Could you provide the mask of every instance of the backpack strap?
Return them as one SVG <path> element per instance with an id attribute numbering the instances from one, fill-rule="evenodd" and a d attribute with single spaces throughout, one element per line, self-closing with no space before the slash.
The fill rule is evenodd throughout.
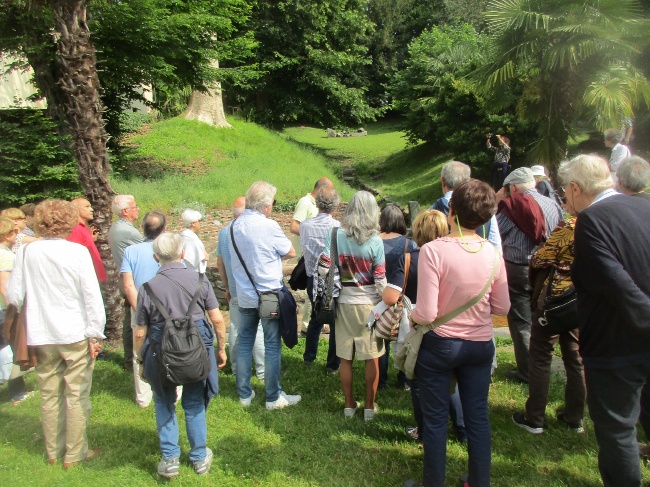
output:
<path id="1" fill-rule="evenodd" d="M 403 254 L 405 258 L 404 265 L 404 280 L 401 293 L 397 301 L 401 301 L 403 298 L 407 284 L 408 277 L 410 265 L 410 253 L 407 252 L 408 246 L 410 239 L 406 238 Z"/>
<path id="2" fill-rule="evenodd" d="M 231 223 L 230 230 L 231 240 L 235 251 L 239 260 L 249 279 L 256 293 L 260 298 L 260 293 L 258 291 L 250 273 L 247 268 L 246 264 L 239 251 L 234 237 L 234 226 L 235 220 Z"/>

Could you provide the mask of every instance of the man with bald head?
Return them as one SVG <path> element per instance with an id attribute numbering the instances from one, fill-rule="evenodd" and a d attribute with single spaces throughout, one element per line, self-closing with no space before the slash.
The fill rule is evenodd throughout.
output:
<path id="1" fill-rule="evenodd" d="M 66 240 L 80 244 L 87 248 L 90 254 L 95 271 L 99 282 L 103 282 L 107 280 L 107 275 L 102 261 L 95 243 L 96 237 L 88 226 L 93 217 L 93 209 L 90 202 L 84 198 L 76 198 L 71 202 L 77 209 L 79 213 L 79 220 L 78 224 L 73 230 L 71 234 Z"/>

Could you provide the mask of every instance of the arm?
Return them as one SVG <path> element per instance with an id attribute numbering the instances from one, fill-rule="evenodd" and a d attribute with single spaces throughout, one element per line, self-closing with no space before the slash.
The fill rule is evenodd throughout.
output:
<path id="1" fill-rule="evenodd" d="M 81 296 L 85 306 L 86 318 L 86 323 L 85 336 L 90 339 L 94 339 L 101 340 L 105 338 L 104 333 L 106 318 L 104 304 L 96 274 L 89 254 L 87 250 L 80 256 L 79 277 Z M 96 353 L 101 347 L 101 343 L 95 352 Z M 93 352 L 93 347 L 91 347 L 91 355 Z"/>
<path id="2" fill-rule="evenodd" d="M 138 293 L 133 279 L 133 274 L 130 272 L 122 272 L 121 275 L 127 301 L 131 307 L 135 310 L 137 302 L 137 297 Z"/>
<path id="3" fill-rule="evenodd" d="M 551 267 L 557 263 L 559 254 L 561 250 L 569 245 L 573 240 L 573 231 L 563 220 L 553 231 L 546 242 L 534 252 L 531 258 L 530 265 L 534 268 L 538 269 Z"/>
<path id="4" fill-rule="evenodd" d="M 222 257 L 220 254 L 217 258 L 217 266 L 219 275 L 222 282 L 225 288 L 226 292 L 226 297 L 229 304 L 231 298 L 231 294 L 229 288 L 229 284 L 224 262 Z"/>
<path id="5" fill-rule="evenodd" d="M 137 324 L 134 330 L 133 335 L 134 349 L 138 360 L 142 361 L 141 349 L 146 337 L 149 319 L 148 313 L 148 309 L 146 301 L 148 301 L 148 296 L 146 292 L 138 294 L 136 309 L 136 322 Z"/>
<path id="6" fill-rule="evenodd" d="M 418 324 L 428 324 L 433 322 L 438 314 L 439 271 L 438 270 L 437 259 L 431 245 L 425 245 L 420 251 L 418 266 L 418 280 L 417 305 L 411 315 L 411 319 Z"/>
<path id="7" fill-rule="evenodd" d="M 208 316 L 213 325 L 217 339 L 217 348 L 216 352 L 217 364 L 219 369 L 223 368 L 226 364 L 227 358 L 225 348 L 226 339 L 225 326 L 222 314 L 218 308 L 213 308 L 215 309 L 207 310 Z"/>
<path id="8" fill-rule="evenodd" d="M 17 253 L 14 266 L 7 284 L 6 295 L 7 303 L 14 304 L 19 309 L 21 309 L 23 304 L 26 292 L 24 278 L 23 257 L 26 247 L 22 246 Z"/>
<path id="9" fill-rule="evenodd" d="M 9 280 L 11 273 L 12 272 L 6 271 L 0 271 L 0 294 L 7 302 L 7 284 Z"/>
<path id="10" fill-rule="evenodd" d="M 287 260 L 295 257 L 296 256 L 296 252 L 293 246 L 294 245 L 291 245 L 289 251 L 285 254 L 281 256 L 282 261 L 283 260 Z"/>
<path id="11" fill-rule="evenodd" d="M 489 291 L 489 300 L 491 308 L 491 313 L 496 315 L 503 316 L 507 314 L 511 305 L 510 300 L 506 273 L 504 260 L 500 256 L 498 264 L 500 267 L 496 275 L 492 285 Z"/>
<path id="12" fill-rule="evenodd" d="M 396 304 L 401 294 L 401 290 L 399 290 L 391 284 L 388 284 L 384 289 L 382 296 L 382 299 L 384 303 L 390 306 Z"/>
<path id="13" fill-rule="evenodd" d="M 290 228 L 290 232 L 296 235 L 300 235 L 300 221 L 293 219 L 295 220 L 292 220 Z"/>

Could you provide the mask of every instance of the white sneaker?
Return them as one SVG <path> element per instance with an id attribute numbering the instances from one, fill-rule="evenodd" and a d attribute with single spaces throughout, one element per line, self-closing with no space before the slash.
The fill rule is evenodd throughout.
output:
<path id="1" fill-rule="evenodd" d="M 357 401 L 356 406 L 357 407 L 351 408 L 344 408 L 344 417 L 347 418 L 353 418 L 360 404 Z"/>
<path id="2" fill-rule="evenodd" d="M 272 402 L 266 401 L 266 410 L 280 409 L 289 406 L 297 404 L 301 399 L 301 395 L 288 395 L 281 391 L 279 396 L 277 400 Z"/>
<path id="3" fill-rule="evenodd" d="M 252 401 L 255 396 L 255 391 L 253 390 L 252 389 L 251 394 L 248 398 L 244 399 L 240 398 L 239 402 L 242 407 L 248 407 L 250 406 Z"/>
<path id="4" fill-rule="evenodd" d="M 378 411 L 378 408 L 376 403 L 375 402 L 373 409 L 364 409 L 364 419 L 366 422 L 371 421 L 373 420 Z"/>

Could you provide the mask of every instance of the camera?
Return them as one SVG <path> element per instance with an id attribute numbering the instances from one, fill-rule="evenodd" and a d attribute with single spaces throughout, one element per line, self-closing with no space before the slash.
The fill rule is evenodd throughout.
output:
<path id="1" fill-rule="evenodd" d="M 487 136 L 487 138 L 492 138 L 493 136 L 493 134 L 492 133 L 488 133 Z"/>

